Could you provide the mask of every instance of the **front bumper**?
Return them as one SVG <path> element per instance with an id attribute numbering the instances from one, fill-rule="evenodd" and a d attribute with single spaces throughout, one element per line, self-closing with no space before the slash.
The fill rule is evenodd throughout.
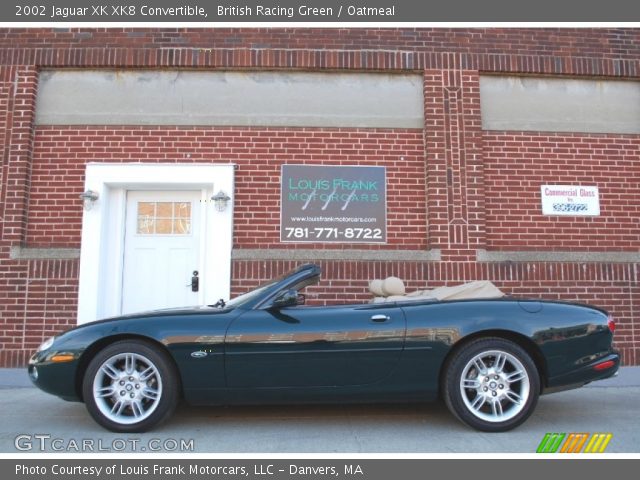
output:
<path id="1" fill-rule="evenodd" d="M 52 394 L 69 401 L 81 401 L 76 383 L 76 375 L 79 361 L 77 357 L 73 360 L 61 363 L 55 363 L 50 360 L 54 353 L 49 351 L 35 353 L 31 358 L 27 368 L 29 377 L 33 384 L 44 392 Z"/>

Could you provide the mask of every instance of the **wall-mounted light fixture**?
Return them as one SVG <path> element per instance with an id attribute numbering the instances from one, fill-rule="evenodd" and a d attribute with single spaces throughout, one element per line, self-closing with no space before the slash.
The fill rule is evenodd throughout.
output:
<path id="1" fill-rule="evenodd" d="M 80 193 L 80 197 L 83 202 L 83 208 L 86 210 L 91 210 L 93 204 L 97 201 L 99 197 L 98 193 L 92 190 L 87 190 L 81 194 Z"/>
<path id="2" fill-rule="evenodd" d="M 224 191 L 220 190 L 218 193 L 211 197 L 211 199 L 214 203 L 215 207 L 217 211 L 222 212 L 227 209 L 228 202 L 232 199 Z"/>

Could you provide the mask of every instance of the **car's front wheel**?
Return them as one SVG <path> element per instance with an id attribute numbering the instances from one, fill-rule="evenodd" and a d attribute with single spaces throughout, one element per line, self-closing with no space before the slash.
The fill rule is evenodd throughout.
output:
<path id="1" fill-rule="evenodd" d="M 540 387 L 539 375 L 534 362 L 526 351 L 516 343 L 500 338 L 486 338 L 473 341 L 457 351 L 448 363 L 444 380 L 444 399 L 450 411 L 463 422 L 476 429 L 491 432 L 507 431 L 523 423 L 532 413 L 537 403 Z"/>
<path id="2" fill-rule="evenodd" d="M 87 409 L 96 422 L 112 431 L 127 433 L 147 431 L 168 418 L 175 408 L 178 401 L 178 387 L 177 376 L 174 365 L 165 353 L 145 342 L 136 340 L 126 340 L 113 343 L 98 353 L 90 362 L 83 380 L 83 396 Z"/>

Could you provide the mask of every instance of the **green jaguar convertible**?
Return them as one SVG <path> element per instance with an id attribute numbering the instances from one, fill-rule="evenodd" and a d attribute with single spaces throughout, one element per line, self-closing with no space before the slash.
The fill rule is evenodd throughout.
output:
<path id="1" fill-rule="evenodd" d="M 170 416 L 181 398 L 190 404 L 209 405 L 285 403 L 430 401 L 442 397 L 453 414 L 464 423 L 483 431 L 506 431 L 523 423 L 534 411 L 539 395 L 576 387 L 617 374 L 620 355 L 611 347 L 615 324 L 606 311 L 587 305 L 506 297 L 487 281 L 406 294 L 403 283 L 395 277 L 370 283 L 374 298 L 368 303 L 321 306 L 305 305 L 304 289 L 320 280 L 319 266 L 307 264 L 234 299 L 209 306 L 149 312 L 98 321 L 72 329 L 43 343 L 30 360 L 28 374 L 36 386 L 63 399 L 84 402 L 91 416 L 106 429 L 119 432 L 145 432 Z"/>

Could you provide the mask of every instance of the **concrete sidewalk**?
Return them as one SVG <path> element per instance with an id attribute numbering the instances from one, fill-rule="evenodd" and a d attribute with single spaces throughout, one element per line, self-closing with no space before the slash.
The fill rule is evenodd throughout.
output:
<path id="1" fill-rule="evenodd" d="M 0 368 L 0 389 L 34 387 L 28 376 L 26 368 Z"/>
<path id="2" fill-rule="evenodd" d="M 239 407 L 193 407 L 183 403 L 169 421 L 148 433 L 123 435 L 106 431 L 93 421 L 82 403 L 65 402 L 32 387 L 24 369 L 0 369 L 0 452 L 17 453 L 16 441 L 26 435 L 34 446 L 33 453 L 56 451 L 51 446 L 54 441 L 63 446 L 62 452 L 76 453 L 64 445 L 80 444 L 86 440 L 99 441 L 108 448 L 127 442 L 124 452 L 143 452 L 150 451 L 151 442 L 159 439 L 165 451 L 176 452 L 165 446 L 180 438 L 193 441 L 193 452 L 236 453 L 247 452 L 276 453 L 298 452 L 319 453 L 365 453 L 369 452 L 426 453 L 514 452 L 533 453 L 547 432 L 611 432 L 613 436 L 606 453 L 640 452 L 640 418 L 637 414 L 640 395 L 640 367 L 623 367 L 618 377 L 593 383 L 589 387 L 542 396 L 532 417 L 515 430 L 498 434 L 489 434 L 472 430 L 455 419 L 441 402 L 429 404 L 245 406 Z M 49 442 L 42 450 L 34 439 L 36 434 L 48 436 Z M 140 448 L 133 449 L 133 440 L 139 442 Z"/>

